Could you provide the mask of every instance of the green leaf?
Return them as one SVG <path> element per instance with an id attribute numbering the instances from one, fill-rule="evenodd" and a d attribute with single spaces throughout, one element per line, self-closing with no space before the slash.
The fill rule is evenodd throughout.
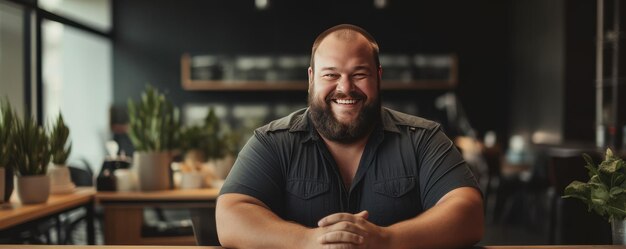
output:
<path id="1" fill-rule="evenodd" d="M 7 98 L 3 98 L 0 102 L 0 142 L 0 162 L 0 168 L 10 166 L 13 160 L 13 156 L 14 156 L 12 152 L 13 148 L 13 132 L 15 128 L 15 121 L 18 117 Z"/>
<path id="2" fill-rule="evenodd" d="M 140 100 L 136 103 L 129 99 L 128 103 L 130 122 L 129 136 L 137 151 L 166 151 L 178 148 L 178 135 L 180 127 L 180 121 L 178 111 L 169 100 L 168 101 L 164 94 L 159 93 L 157 89 L 152 87 L 151 85 L 147 85 L 141 96 Z"/>
<path id="3" fill-rule="evenodd" d="M 61 112 L 59 115 L 55 123 L 51 129 L 50 137 L 50 141 L 52 157 L 53 163 L 60 165 L 64 165 L 71 151 L 71 144 L 67 144 L 67 142 L 70 132 L 69 128 L 65 125 Z"/>
<path id="4" fill-rule="evenodd" d="M 13 136 L 13 151 L 15 158 L 13 165 L 15 167 L 17 176 L 32 175 L 36 175 L 45 174 L 51 156 L 49 140 L 45 130 L 36 123 L 35 119 L 29 117 L 23 122 L 17 120 Z"/>
<path id="5" fill-rule="evenodd" d="M 614 178 L 612 182 L 612 186 L 621 186 L 626 178 L 623 173 L 616 173 Z"/>
<path id="6" fill-rule="evenodd" d="M 582 155 L 586 163 L 585 168 L 587 168 L 590 178 L 587 183 L 576 181 L 573 182 L 565 188 L 565 193 L 564 198 L 571 197 L 579 199 L 588 205 L 588 209 L 593 211 L 602 216 L 610 218 L 615 218 L 624 219 L 626 216 L 626 177 L 624 173 L 625 162 L 614 154 L 610 149 L 606 149 L 604 160 L 596 166 L 590 156 L 586 154 Z"/>
<path id="7" fill-rule="evenodd" d="M 615 160 L 609 160 L 601 163 L 598 168 L 599 168 L 600 171 L 607 174 L 611 174 L 615 173 L 618 169 L 619 161 Z"/>
<path id="8" fill-rule="evenodd" d="M 587 168 L 589 172 L 589 177 L 591 177 L 598 174 L 599 173 L 597 167 L 593 161 L 593 160 L 588 154 L 584 153 L 582 155 L 586 163 L 585 168 Z"/>
<path id="9" fill-rule="evenodd" d="M 612 187 L 610 190 L 610 196 L 616 196 L 624 192 L 624 189 L 620 187 Z"/>

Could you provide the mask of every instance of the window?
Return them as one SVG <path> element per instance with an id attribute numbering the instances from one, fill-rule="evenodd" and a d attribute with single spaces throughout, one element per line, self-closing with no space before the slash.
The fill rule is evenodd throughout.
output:
<path id="1" fill-rule="evenodd" d="M 110 0 L 41 0 L 37 1 L 25 0 L 0 0 L 0 76 L 0 99 L 7 95 L 11 103 L 18 112 L 36 117 L 40 124 L 48 124 L 61 112 L 71 130 L 70 138 L 73 145 L 69 163 L 83 159 L 88 162 L 94 172 L 98 172 L 105 155 L 104 142 L 109 139 L 109 107 L 112 102 L 112 36 L 111 5 Z"/>
<path id="2" fill-rule="evenodd" d="M 97 30 L 105 32 L 110 31 L 111 27 L 111 9 L 110 0 L 87 0 L 89 1 L 81 0 L 39 0 L 39 7 L 48 11 L 71 19 L 93 28 Z"/>
<path id="3" fill-rule="evenodd" d="M 108 109 L 112 102 L 112 69 L 111 62 L 112 48 L 110 40 L 54 21 L 43 21 L 42 26 L 43 44 L 42 49 L 43 69 L 43 107 L 44 121 L 49 122 L 55 120 L 60 110 L 63 115 L 66 123 L 70 129 L 70 139 L 73 143 L 69 162 L 75 162 L 86 159 L 92 167 L 99 168 L 105 156 L 104 144 L 109 135 Z"/>
<path id="4" fill-rule="evenodd" d="M 23 115 L 25 106 L 24 91 L 24 32 L 23 28 L 24 24 L 23 18 L 24 12 L 20 6 L 10 3 L 0 1 L 0 76 L 0 98 L 7 97 L 17 112 Z"/>

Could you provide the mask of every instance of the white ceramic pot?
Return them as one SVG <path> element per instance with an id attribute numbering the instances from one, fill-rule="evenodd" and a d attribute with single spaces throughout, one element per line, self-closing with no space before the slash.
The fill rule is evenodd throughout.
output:
<path id="1" fill-rule="evenodd" d="M 66 165 L 60 165 L 52 164 L 48 167 L 47 174 L 50 178 L 50 194 L 65 194 L 70 193 L 74 191 L 76 186 L 71 180 L 71 177 L 69 169 Z"/>
<path id="2" fill-rule="evenodd" d="M 50 193 L 50 180 L 49 176 L 45 175 L 35 175 L 33 176 L 23 176 L 17 177 L 17 193 L 20 200 L 23 204 L 34 204 L 43 203 L 47 201 Z"/>
<path id="3" fill-rule="evenodd" d="M 612 233 L 612 240 L 614 245 L 626 245 L 626 220 L 611 219 Z"/>
<path id="4" fill-rule="evenodd" d="M 5 188 L 5 176 L 6 172 L 4 167 L 0 166 L 0 203 L 2 203 L 4 202 Z"/>
<path id="5" fill-rule="evenodd" d="M 143 191 L 149 191 L 166 190 L 171 188 L 171 183 L 170 168 L 172 157 L 170 152 L 135 152 L 133 156 L 133 168 L 135 168 L 137 176 L 139 189 Z"/>
<path id="6" fill-rule="evenodd" d="M 181 181 L 180 188 L 183 189 L 197 189 L 202 187 L 203 185 L 203 175 L 198 172 L 183 172 L 181 176 Z"/>

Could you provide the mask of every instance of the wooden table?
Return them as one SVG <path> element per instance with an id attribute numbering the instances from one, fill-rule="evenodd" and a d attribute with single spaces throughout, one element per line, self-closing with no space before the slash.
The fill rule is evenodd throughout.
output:
<path id="1" fill-rule="evenodd" d="M 114 245 L 197 245 L 193 236 L 148 237 L 142 237 L 141 232 L 143 222 L 144 224 L 143 216 L 144 208 L 214 208 L 216 199 L 219 193 L 219 189 L 207 188 L 208 189 L 174 190 L 144 192 L 98 192 L 95 196 L 96 203 L 104 206 L 104 234 L 105 244 Z"/>
<path id="2" fill-rule="evenodd" d="M 94 188 L 90 187 L 79 187 L 73 193 L 58 195 L 51 195 L 46 203 L 25 205 L 19 202 L 17 197 L 17 193 L 14 193 L 10 202 L 0 205 L 0 234 L 4 236 L 12 236 L 19 232 L 32 227 L 37 223 L 49 218 L 68 211 L 79 208 L 85 208 L 87 212 L 87 227 L 88 243 L 92 245 L 95 244 L 95 237 L 93 220 L 94 214 L 93 205 L 93 197 L 96 192 Z"/>

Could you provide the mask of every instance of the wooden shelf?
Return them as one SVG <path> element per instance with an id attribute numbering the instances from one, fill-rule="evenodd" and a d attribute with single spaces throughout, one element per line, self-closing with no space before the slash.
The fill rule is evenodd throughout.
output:
<path id="1" fill-rule="evenodd" d="M 282 81 L 270 82 L 261 80 L 241 81 L 205 80 L 196 80 L 191 78 L 191 56 L 188 54 L 183 54 L 181 58 L 181 83 L 184 90 L 195 91 L 306 91 L 308 88 L 308 83 L 305 81 Z M 453 62 L 450 71 L 450 77 L 446 80 L 439 79 L 435 80 L 430 80 L 426 79 L 422 80 L 405 81 L 383 80 L 381 87 L 382 90 L 447 90 L 456 88 L 458 80 L 458 60 L 456 56 L 452 56 Z"/>

